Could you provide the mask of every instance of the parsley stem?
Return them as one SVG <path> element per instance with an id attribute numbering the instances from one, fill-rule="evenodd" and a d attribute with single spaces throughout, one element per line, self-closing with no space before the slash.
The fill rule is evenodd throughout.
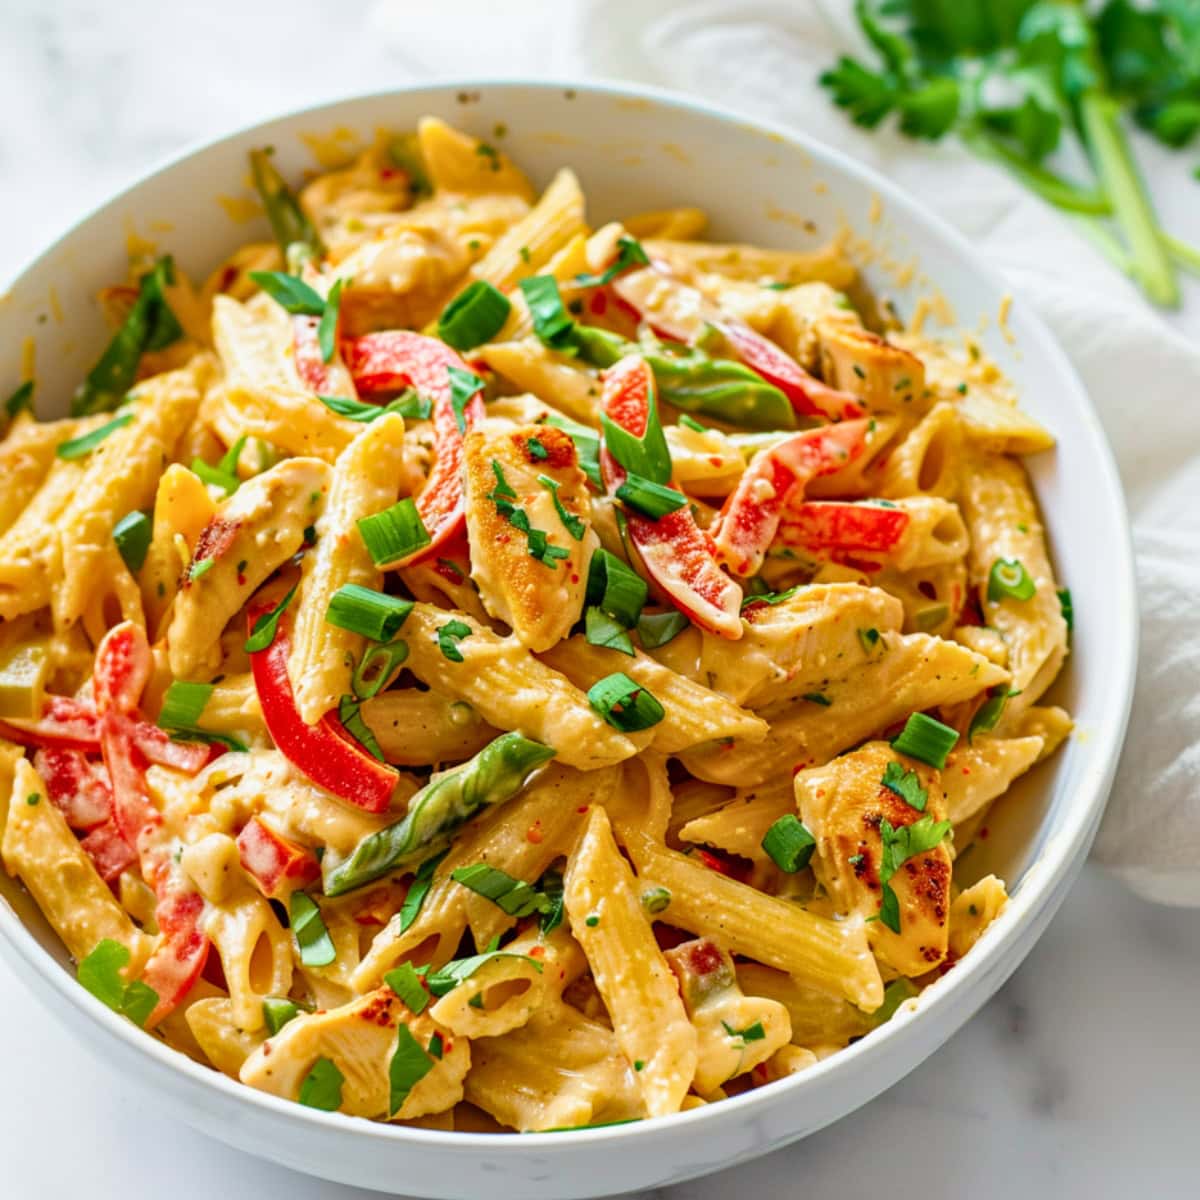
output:
<path id="1" fill-rule="evenodd" d="M 1180 267 L 1195 275 L 1200 275 L 1200 249 L 1175 237 L 1169 233 L 1163 232 L 1162 238 L 1169 255 Z"/>
<path id="2" fill-rule="evenodd" d="M 979 128 L 963 129 L 960 136 L 967 147 L 978 156 L 996 161 L 1007 168 L 1019 181 L 1050 204 L 1064 211 L 1104 216 L 1112 212 L 1112 203 L 1101 190 L 1084 188 L 1027 159 L 989 131 Z"/>
<path id="3" fill-rule="evenodd" d="M 1119 104 L 1113 97 L 1090 90 L 1079 101 L 1080 121 L 1093 163 L 1111 201 L 1116 218 L 1129 242 L 1133 273 L 1150 299 L 1163 307 L 1177 307 L 1180 301 L 1178 283 L 1151 202 L 1121 126 Z"/>

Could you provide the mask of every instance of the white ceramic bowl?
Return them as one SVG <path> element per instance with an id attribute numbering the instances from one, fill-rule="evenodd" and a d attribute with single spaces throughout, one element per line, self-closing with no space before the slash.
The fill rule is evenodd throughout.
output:
<path id="1" fill-rule="evenodd" d="M 1030 461 L 1061 578 L 1072 588 L 1077 619 L 1073 656 L 1054 696 L 1075 713 L 1079 731 L 1052 760 L 1026 778 L 991 823 L 991 837 L 972 852 L 972 872 L 999 871 L 1013 886 L 1013 901 L 972 953 L 889 1024 L 803 1074 L 725 1102 L 659 1121 L 567 1133 L 502 1136 L 425 1132 L 319 1112 L 243 1087 L 186 1059 L 120 1019 L 77 985 L 62 949 L 30 901 L 4 876 L 0 947 L 45 1005 L 153 1103 L 217 1138 L 299 1170 L 353 1184 L 426 1196 L 564 1200 L 664 1184 L 722 1168 L 807 1135 L 870 1100 L 933 1052 L 998 989 L 1040 936 L 1081 866 L 1102 813 L 1124 733 L 1135 668 L 1136 604 L 1128 526 L 1117 475 L 1097 418 L 1068 362 L 1034 314 L 1016 298 L 1003 329 L 996 322 L 1007 288 L 964 241 L 885 181 L 825 146 L 694 102 L 642 89 L 500 82 L 436 86 L 349 99 L 270 121 L 185 154 L 149 175 L 86 218 L 22 272 L 0 308 L 0 384 L 13 385 L 25 338 L 36 340 L 41 416 L 57 416 L 107 338 L 93 295 L 126 272 L 126 236 L 132 229 L 173 252 L 184 268 L 201 276 L 240 241 L 267 235 L 264 221 L 236 226 L 216 198 L 245 192 L 247 150 L 270 143 L 286 176 L 315 165 L 306 135 L 370 138 L 377 126 L 406 127 L 430 113 L 488 138 L 504 123 L 503 147 L 543 185 L 558 165 L 573 165 L 583 182 L 593 223 L 633 211 L 681 203 L 703 206 L 712 216 L 712 236 L 794 247 L 817 244 L 845 221 L 897 261 L 918 263 L 906 287 L 868 264 L 867 278 L 909 313 L 925 289 L 942 293 L 964 329 L 984 325 L 983 343 L 1018 386 L 1024 406 L 1058 436 L 1058 450 Z"/>

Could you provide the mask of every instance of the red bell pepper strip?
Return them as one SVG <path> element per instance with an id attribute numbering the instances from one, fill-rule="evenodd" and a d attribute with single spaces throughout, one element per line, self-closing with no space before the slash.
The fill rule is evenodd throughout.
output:
<path id="1" fill-rule="evenodd" d="M 318 339 L 318 328 L 320 321 L 318 317 L 298 315 L 292 317 L 293 341 L 293 363 L 301 382 L 310 390 L 321 395 L 344 395 L 346 379 L 338 363 L 324 361 Z"/>
<path id="2" fill-rule="evenodd" d="M 803 431 L 756 455 L 734 490 L 727 498 L 711 531 L 717 556 L 736 576 L 745 577 L 756 574 L 776 533 L 784 510 L 803 496 L 803 489 L 811 478 L 839 470 L 864 450 L 868 421 L 860 420 Z"/>
<path id="3" fill-rule="evenodd" d="M 412 387 L 433 401 L 435 463 L 415 504 L 432 542 L 407 561 L 439 557 L 442 547 L 465 528 L 465 512 L 463 432 L 453 407 L 449 369 L 470 370 L 459 354 L 439 340 L 409 331 L 388 331 L 366 335 L 343 343 L 347 364 L 360 394 L 368 398 Z M 461 417 L 467 429 L 484 416 L 483 399 L 477 394 L 465 404 Z"/>
<path id="4" fill-rule="evenodd" d="M 252 816 L 236 838 L 240 863 L 266 898 L 285 898 L 294 890 L 305 887 L 320 877 L 320 865 L 313 851 L 282 836 L 272 829 L 257 816 Z"/>
<path id="5" fill-rule="evenodd" d="M 651 579 L 680 611 L 701 627 L 733 641 L 743 635 L 740 613 L 742 594 L 740 587 L 721 571 L 714 558 L 710 539 L 697 525 L 687 504 L 656 520 L 630 511 L 626 527 Z M 603 373 L 603 407 L 610 421 L 635 437 L 641 438 L 649 426 L 654 394 L 653 375 L 647 363 L 637 355 L 629 355 Z M 625 480 L 627 474 L 606 449 L 601 452 L 601 475 L 610 496 Z"/>
<path id="6" fill-rule="evenodd" d="M 888 553 L 898 546 L 910 522 L 909 514 L 903 509 L 876 504 L 838 501 L 805 501 L 785 508 L 775 539 L 781 545 L 805 550 L 818 554 L 869 553 Z"/>
<path id="7" fill-rule="evenodd" d="M 61 812 L 71 829 L 86 832 L 108 823 L 112 816 L 112 791 L 103 764 L 90 760 L 80 751 L 68 749 L 39 748 L 34 755 L 33 765 L 46 786 L 48 797 Z"/>
<path id="8" fill-rule="evenodd" d="M 634 309 L 659 337 L 696 345 L 709 327 L 718 329 L 740 361 L 786 395 L 796 412 L 837 422 L 863 416 L 866 411 L 856 396 L 834 389 L 810 374 L 780 347 L 742 321 L 730 317 L 700 291 L 673 277 L 666 265 L 658 261 L 648 268 L 617 278 L 611 286 L 624 307 Z M 647 300 L 652 295 L 657 302 L 652 310 Z"/>
<path id="9" fill-rule="evenodd" d="M 306 725 L 297 708 L 288 672 L 290 637 L 282 619 L 271 645 L 250 655 L 252 673 L 266 726 L 279 752 L 311 781 L 338 798 L 367 812 L 380 813 L 388 810 L 399 772 L 376 759 L 354 742 L 333 713 L 328 713 L 315 725 Z M 272 607 L 271 602 L 257 601 L 248 609 L 248 626 L 251 631 L 257 618 Z"/>
<path id="10" fill-rule="evenodd" d="M 137 854 L 124 839 L 111 816 L 105 823 L 94 828 L 80 840 L 81 848 L 87 853 L 100 876 L 106 883 L 110 883 L 137 862 Z"/>
<path id="11" fill-rule="evenodd" d="M 135 720 L 130 723 L 128 732 L 133 743 L 148 762 L 195 774 L 216 757 L 225 752 L 225 747 L 218 744 L 211 745 L 203 743 L 174 741 L 164 730 L 143 720 Z"/>
<path id="12" fill-rule="evenodd" d="M 158 994 L 158 1003 L 145 1022 L 145 1028 L 151 1028 L 171 1012 L 189 992 L 203 971 L 212 943 L 200 926 L 206 904 L 180 870 L 165 871 L 155 889 L 159 897 L 155 917 L 163 940 L 144 966 L 142 980 Z"/>
<path id="13" fill-rule="evenodd" d="M 11 719 L 0 724 L 0 735 L 19 744 L 94 752 L 100 750 L 100 721 L 93 708 L 80 701 L 64 696 L 48 694 L 44 696 L 41 717 L 34 719 Z"/>

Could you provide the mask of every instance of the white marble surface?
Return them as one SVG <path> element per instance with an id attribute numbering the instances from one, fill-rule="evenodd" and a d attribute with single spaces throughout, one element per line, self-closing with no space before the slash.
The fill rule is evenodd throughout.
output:
<path id="1" fill-rule="evenodd" d="M 870 1105 L 808 1141 L 732 1172 L 653 1194 L 660 1200 L 719 1200 L 735 1189 L 749 1200 L 800 1196 L 847 1197 L 920 1194 L 924 1198 L 1195 1196 L 1197 1187 L 1190 1137 L 1200 1121 L 1200 1036 L 1196 1014 L 1200 927 L 1193 914 L 1156 908 L 1134 899 L 1096 868 L 1088 868 L 1040 944 L 1009 984 L 959 1035 L 904 1082 Z M 289 3 L 42 0 L 3 0 L 4 34 L 0 46 L 0 280 L 70 221 L 156 159 L 192 141 L 300 103 L 420 77 L 480 70 L 483 50 L 495 73 L 528 49 L 530 31 L 541 27 L 545 71 L 561 66 L 553 6 L 526 1 L 431 5 L 414 0 L 394 0 L 383 22 L 379 4 L 293 0 Z M 62 1032 L 0 964 L 0 1143 L 5 1173 L 4 1195 L 19 1200 L 115 1200 L 133 1196 L 236 1200 L 287 1195 L 292 1200 L 366 1200 L 372 1194 L 310 1180 L 225 1148 L 138 1105 L 130 1090 Z M 468 6 L 475 36 L 466 48 L 448 39 L 436 62 L 405 52 L 396 17 L 424 23 Z"/>

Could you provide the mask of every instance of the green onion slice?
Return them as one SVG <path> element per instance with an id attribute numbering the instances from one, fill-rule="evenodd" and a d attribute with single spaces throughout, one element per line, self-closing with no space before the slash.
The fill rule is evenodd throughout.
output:
<path id="1" fill-rule="evenodd" d="M 603 490 L 599 464 L 600 436 L 597 431 L 588 427 L 556 414 L 549 414 L 545 419 L 546 424 L 562 429 L 570 435 L 575 445 L 578 464 L 596 490 Z"/>
<path id="2" fill-rule="evenodd" d="M 609 551 L 598 548 L 591 558 L 586 589 L 586 604 L 598 608 L 629 630 L 636 626 L 648 597 L 648 585 L 637 573 Z"/>
<path id="3" fill-rule="evenodd" d="M 987 599 L 992 602 L 998 602 L 1008 598 L 1022 601 L 1030 599 L 1036 591 L 1036 585 L 1024 566 L 1018 559 L 1000 558 L 994 562 L 989 573 L 987 591 Z"/>
<path id="4" fill-rule="evenodd" d="M 663 613 L 644 614 L 639 617 L 636 626 L 643 648 L 649 650 L 665 645 L 671 641 L 691 624 L 682 613 L 675 611 Z"/>
<path id="5" fill-rule="evenodd" d="M 503 327 L 511 311 L 511 301 L 487 280 L 477 279 L 470 284 L 449 303 L 438 320 L 437 331 L 439 337 L 456 350 L 466 351 L 491 340 Z"/>
<path id="6" fill-rule="evenodd" d="M 622 732 L 636 732 L 652 727 L 662 720 L 665 714 L 663 706 L 650 692 L 622 672 L 617 672 L 603 678 L 595 683 L 587 692 L 589 702 L 608 724 Z"/>
<path id="7" fill-rule="evenodd" d="M 35 384 L 31 378 L 21 383 L 7 399 L 4 404 L 4 410 L 9 420 L 13 420 L 23 409 L 32 412 L 32 400 Z"/>
<path id="8" fill-rule="evenodd" d="M 357 525 L 363 541 L 376 566 L 383 567 L 404 560 L 431 543 L 431 537 L 413 500 L 410 496 L 383 511 L 358 520 Z"/>
<path id="9" fill-rule="evenodd" d="M 1010 694 L 1007 684 L 993 688 L 988 697 L 972 717 L 967 734 L 968 742 L 973 741 L 975 734 L 990 732 L 998 723 Z"/>
<path id="10" fill-rule="evenodd" d="M 667 909 L 672 899 L 671 893 L 666 887 L 656 886 L 644 890 L 641 894 L 641 902 L 644 909 L 652 915 L 659 914 Z"/>
<path id="11" fill-rule="evenodd" d="M 126 413 L 83 435 L 60 443 L 56 449 L 57 458 L 68 460 L 73 460 L 81 458 L 89 454 L 109 436 L 116 431 L 130 424 L 134 418 L 132 413 Z"/>
<path id="12" fill-rule="evenodd" d="M 616 494 L 618 498 L 647 517 L 656 520 L 684 506 L 688 502 L 682 492 L 640 477 L 631 473 L 617 489 Z"/>
<path id="13" fill-rule="evenodd" d="M 133 511 L 121 518 L 113 527 L 113 539 L 124 562 L 130 572 L 136 574 L 143 567 L 148 551 L 152 534 L 152 520 L 146 512 Z"/>
<path id="14" fill-rule="evenodd" d="M 942 770 L 945 765 L 947 756 L 957 742 L 959 736 L 956 730 L 922 713 L 914 713 L 909 717 L 903 730 L 892 742 L 893 749 Z"/>
<path id="15" fill-rule="evenodd" d="M 262 1003 L 262 1010 L 264 1021 L 271 1035 L 276 1035 L 286 1024 L 299 1015 L 302 1010 L 300 1005 L 291 999 L 267 996 Z"/>
<path id="16" fill-rule="evenodd" d="M 292 893 L 289 905 L 291 927 L 299 946 L 301 962 L 307 966 L 319 967 L 331 964 L 336 958 L 336 950 L 323 920 L 319 907 L 307 893 L 298 890 Z"/>
<path id="17" fill-rule="evenodd" d="M 237 490 L 240 481 L 237 476 L 205 462 L 201 459 L 194 458 L 189 469 L 206 484 L 218 487 L 228 496 Z"/>
<path id="18" fill-rule="evenodd" d="M 370 699 L 390 683 L 400 666 L 406 661 L 409 651 L 407 643 L 400 639 L 387 643 L 370 645 L 366 649 L 352 676 L 352 690 L 358 701 Z"/>
<path id="19" fill-rule="evenodd" d="M 393 596 L 355 584 L 345 584 L 331 597 L 325 617 L 327 623 L 360 635 L 375 642 L 387 642 L 394 638 L 413 609 L 413 601 Z"/>
<path id="20" fill-rule="evenodd" d="M 811 833 L 794 814 L 785 814 L 772 824 L 762 839 L 762 847 L 780 870 L 789 873 L 795 873 L 807 866 L 815 850 L 815 839 Z"/>
<path id="21" fill-rule="evenodd" d="M 706 426 L 686 413 L 681 413 L 678 418 L 678 424 L 683 427 L 699 433 L 710 432 L 710 427 Z"/>
<path id="22" fill-rule="evenodd" d="M 522 279 L 519 284 L 533 321 L 535 334 L 544 344 L 554 349 L 562 351 L 567 349 L 575 324 L 574 320 L 568 315 L 562 301 L 557 282 L 552 275 L 541 275 Z"/>
<path id="23" fill-rule="evenodd" d="M 646 427 L 640 438 L 618 425 L 604 413 L 601 422 L 605 446 L 616 461 L 629 474 L 657 484 L 668 484 L 671 477 L 671 457 L 659 416 L 656 398 L 656 388 L 652 379 L 648 399 L 648 415 Z"/>
<path id="24" fill-rule="evenodd" d="M 629 236 L 622 236 L 618 240 L 619 253 L 614 262 L 601 274 L 578 274 L 573 282 L 582 287 L 593 287 L 607 285 L 621 272 L 634 265 L 649 265 L 650 260 L 640 242 Z"/>
<path id="25" fill-rule="evenodd" d="M 560 520 L 571 536 L 577 541 L 581 541 L 586 531 L 586 524 L 582 519 L 566 510 L 558 494 L 560 485 L 557 481 L 546 475 L 538 475 L 539 482 L 551 492 L 556 512 Z M 531 438 L 528 443 L 531 448 L 537 440 Z"/>

